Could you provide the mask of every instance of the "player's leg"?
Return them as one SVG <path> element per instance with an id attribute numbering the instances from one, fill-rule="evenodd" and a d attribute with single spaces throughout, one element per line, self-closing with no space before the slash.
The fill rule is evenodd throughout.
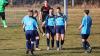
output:
<path id="1" fill-rule="evenodd" d="M 86 44 L 88 53 L 91 53 L 92 49 L 88 41 L 89 34 L 86 34 Z"/>
<path id="2" fill-rule="evenodd" d="M 88 36 L 86 34 L 82 34 L 82 41 L 83 47 L 85 51 L 85 53 L 88 53 L 88 49 L 90 53 L 91 50 L 90 45 L 88 41 L 87 42 Z"/>
<path id="3" fill-rule="evenodd" d="M 86 43 L 86 41 L 85 34 L 82 34 L 82 44 L 84 49 L 87 50 Z"/>
<path id="4" fill-rule="evenodd" d="M 47 44 L 47 50 L 51 49 L 50 48 L 50 31 L 49 27 L 46 27 L 46 32 Z"/>
<path id="5" fill-rule="evenodd" d="M 2 18 L 2 23 L 4 28 L 8 27 L 7 26 L 7 22 L 5 18 L 5 12 L 4 12 L 0 13 L 0 14 Z"/>
<path id="6" fill-rule="evenodd" d="M 29 33 L 31 32 L 27 31 L 25 32 L 26 38 L 26 47 L 27 51 L 26 49 L 26 54 L 28 54 L 31 49 L 31 45 L 30 34 Z"/>
<path id="7" fill-rule="evenodd" d="M 36 46 L 35 50 L 42 50 L 40 49 L 39 48 L 39 40 L 40 40 L 38 31 L 36 29 L 35 33 L 36 39 Z"/>
<path id="8" fill-rule="evenodd" d="M 65 28 L 63 25 L 61 28 L 61 50 L 64 43 L 65 31 L 64 27 Z"/>
<path id="9" fill-rule="evenodd" d="M 33 54 L 35 41 L 35 37 L 34 34 L 35 36 L 35 31 L 34 30 L 30 32 L 31 38 L 31 54 Z"/>
<path id="10" fill-rule="evenodd" d="M 51 27 L 50 31 L 51 29 L 51 35 L 52 39 L 51 40 L 51 45 L 53 49 L 54 47 L 54 40 L 55 32 L 55 28 L 53 27 Z"/>
<path id="11" fill-rule="evenodd" d="M 59 30 L 61 29 L 57 26 L 56 29 L 56 43 L 57 51 L 59 51 L 60 50 L 59 45 L 59 44 L 60 32 Z"/>
<path id="12" fill-rule="evenodd" d="M 58 33 L 56 33 L 56 41 L 57 51 L 61 50 L 60 49 L 59 41 L 60 37 L 60 34 Z"/>
<path id="13" fill-rule="evenodd" d="M 43 34 L 44 37 L 46 32 L 46 27 L 44 26 L 42 26 Z M 42 24 L 44 22 L 46 17 L 44 16 L 42 16 Z"/>

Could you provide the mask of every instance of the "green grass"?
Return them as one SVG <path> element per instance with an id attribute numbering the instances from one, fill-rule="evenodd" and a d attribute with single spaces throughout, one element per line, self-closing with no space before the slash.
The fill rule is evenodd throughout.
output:
<path id="1" fill-rule="evenodd" d="M 46 51 L 46 38 L 44 37 L 39 37 L 41 38 L 40 41 L 40 49 L 41 47 L 42 51 L 36 51 L 34 52 L 35 56 L 100 56 L 100 39 L 99 41 L 100 37 L 100 12 L 99 12 L 100 10 L 98 9 L 91 9 L 91 15 L 93 19 L 93 23 L 91 37 L 90 35 L 89 41 L 93 49 L 93 52 L 91 54 L 87 54 L 83 53 L 84 51 L 81 46 L 81 38 L 80 38 L 81 36 L 79 34 L 79 30 L 77 29 L 80 24 L 83 13 L 83 10 L 79 9 L 69 9 L 69 14 L 68 25 L 65 37 L 64 50 L 58 51 L 57 52 L 55 47 L 54 50 Z M 32 56 L 30 55 L 26 55 L 25 52 L 25 37 L 22 27 L 20 23 L 21 23 L 21 18 L 26 14 L 25 11 L 18 11 L 16 12 L 15 10 L 15 13 L 11 11 L 8 10 L 14 10 L 12 9 L 8 9 L 7 11 L 7 15 L 6 13 L 7 20 L 9 24 L 7 25 L 11 26 L 5 29 L 1 27 L 0 28 L 0 56 Z"/>

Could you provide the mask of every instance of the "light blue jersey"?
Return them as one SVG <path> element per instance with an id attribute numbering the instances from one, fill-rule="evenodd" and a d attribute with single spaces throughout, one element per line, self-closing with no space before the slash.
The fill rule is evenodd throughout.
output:
<path id="1" fill-rule="evenodd" d="M 45 22 L 46 22 L 45 25 L 48 26 L 55 26 L 55 16 L 47 16 Z"/>
<path id="2" fill-rule="evenodd" d="M 90 34 L 92 22 L 92 20 L 90 16 L 84 16 L 82 20 L 82 25 L 81 34 Z"/>
<path id="3" fill-rule="evenodd" d="M 62 13 L 61 15 L 58 16 L 57 14 L 56 19 L 55 21 L 56 23 L 56 26 L 64 26 L 65 24 L 66 18 Z"/>
<path id="4" fill-rule="evenodd" d="M 39 25 L 38 21 L 36 17 L 33 17 L 33 19 L 35 19 L 37 23 L 38 26 L 34 29 L 37 30 L 37 28 Z"/>
<path id="5" fill-rule="evenodd" d="M 22 21 L 22 22 L 25 26 L 25 31 L 30 30 L 36 30 L 38 26 L 36 19 L 32 18 L 34 17 L 29 17 L 28 15 L 24 17 Z"/>

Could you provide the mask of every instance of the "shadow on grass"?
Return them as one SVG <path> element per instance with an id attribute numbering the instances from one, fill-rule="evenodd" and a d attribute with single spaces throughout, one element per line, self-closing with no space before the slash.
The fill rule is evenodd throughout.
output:
<path id="1" fill-rule="evenodd" d="M 66 35 L 81 35 L 79 33 L 75 33 L 73 34 L 69 33 Z M 100 33 L 91 33 L 91 35 L 100 35 Z"/>
<path id="2" fill-rule="evenodd" d="M 48 51 L 44 50 L 40 51 L 36 51 L 35 50 L 34 55 L 29 55 L 31 56 L 49 56 L 56 55 L 57 56 L 62 55 L 68 53 L 68 54 L 77 53 L 77 54 L 84 53 L 83 49 L 80 47 L 75 47 L 71 48 L 62 48 L 64 49 L 60 51 L 52 50 Z M 100 53 L 100 47 L 98 46 L 99 47 L 95 46 L 97 47 L 92 47 L 93 51 L 92 53 Z M 5 50 L 9 51 L 18 50 L 16 49 L 12 49 L 14 48 L 10 49 L 0 49 L 0 50 L 4 50 L 5 52 Z M 22 49 L 24 50 L 24 48 L 19 48 Z M 27 56 L 28 56 L 28 55 L 24 55 Z"/>
<path id="3" fill-rule="evenodd" d="M 100 53 L 100 51 L 94 51 L 91 53 Z"/>
<path id="4" fill-rule="evenodd" d="M 91 33 L 91 35 L 100 35 L 100 33 Z"/>
<path id="5" fill-rule="evenodd" d="M 0 39 L 0 41 L 5 41 L 3 40 L 7 41 L 8 40 L 12 40 L 10 39 Z"/>
<path id="6" fill-rule="evenodd" d="M 76 47 L 74 48 L 63 48 L 63 50 L 72 50 L 72 51 L 68 53 L 84 53 L 81 51 L 79 51 L 84 49 L 81 47 Z M 100 47 L 99 46 L 97 47 L 92 47 L 94 53 L 100 53 Z"/>
<path id="7" fill-rule="evenodd" d="M 63 50 L 59 51 L 46 52 L 44 54 L 44 52 L 40 54 L 35 55 L 37 56 L 50 56 L 54 55 L 59 56 L 59 55 L 69 53 L 69 54 L 72 53 L 84 53 L 83 49 L 80 47 L 77 47 L 73 48 L 64 48 Z M 92 47 L 93 50 L 92 53 L 100 53 L 100 47 Z M 98 50 L 97 51 L 97 49 L 98 49 Z"/>
<path id="8" fill-rule="evenodd" d="M 82 50 L 84 48 L 80 47 L 75 47 L 71 48 L 63 48 L 63 50 Z M 92 49 L 98 49 L 99 51 L 100 47 L 99 46 L 97 47 L 93 46 L 95 47 L 92 47 Z"/>
<path id="9" fill-rule="evenodd" d="M 8 51 L 12 50 L 16 50 L 18 49 L 14 49 L 8 48 L 10 49 L 0 49 L 1 50 L 7 50 Z"/>
<path id="10" fill-rule="evenodd" d="M 67 52 L 62 52 L 58 51 L 60 52 L 47 52 L 39 54 L 35 54 L 35 56 L 50 56 L 54 55 L 58 56 Z"/>

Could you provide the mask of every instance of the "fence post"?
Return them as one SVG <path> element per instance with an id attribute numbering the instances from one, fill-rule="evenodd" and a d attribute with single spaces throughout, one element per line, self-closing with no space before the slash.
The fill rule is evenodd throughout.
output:
<path id="1" fill-rule="evenodd" d="M 76 6 L 75 5 L 75 1 L 73 0 L 72 1 L 72 7 Z"/>
<path id="2" fill-rule="evenodd" d="M 64 0 L 64 15 L 68 16 L 68 0 Z"/>

